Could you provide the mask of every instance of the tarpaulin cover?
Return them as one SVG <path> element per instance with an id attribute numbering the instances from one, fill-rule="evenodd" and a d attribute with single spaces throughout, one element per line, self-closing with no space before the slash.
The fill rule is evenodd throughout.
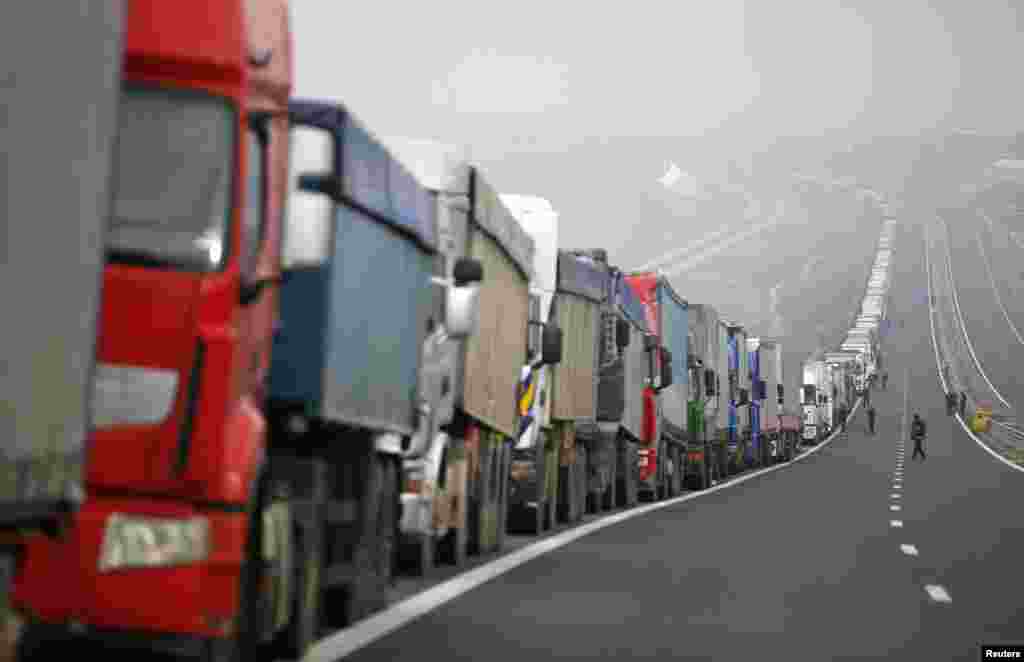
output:
<path id="1" fill-rule="evenodd" d="M 381 431 L 412 434 L 423 340 L 431 305 L 436 236 L 434 206 L 404 206 L 411 200 L 430 199 L 422 189 L 400 194 L 400 189 L 419 185 L 403 180 L 401 167 L 341 107 L 314 102 L 292 102 L 290 111 L 292 122 L 322 128 L 333 134 L 344 183 L 342 199 L 335 207 L 329 258 L 324 265 L 288 271 L 280 291 L 280 332 L 275 336 L 270 377 L 270 398 L 306 403 L 308 413 L 331 421 Z"/>
<path id="2" fill-rule="evenodd" d="M 628 286 L 623 275 L 620 273 L 616 275 L 613 286 L 615 301 L 619 307 L 630 321 L 639 326 L 642 330 L 646 331 L 646 316 L 642 303 L 632 288 Z"/>
<path id="3" fill-rule="evenodd" d="M 511 438 L 516 438 L 516 391 L 524 359 L 529 317 L 529 283 L 508 254 L 490 234 L 474 231 L 470 235 L 469 256 L 482 262 L 485 277 L 480 287 L 479 302 L 479 324 L 476 332 L 464 341 L 464 360 L 460 369 L 460 405 L 469 415 Z"/>
<path id="4" fill-rule="evenodd" d="M 644 337 L 646 322 L 643 306 L 620 272 L 616 271 L 610 280 L 608 300 L 613 303 L 605 307 L 607 318 L 603 327 L 603 351 L 601 359 L 600 380 L 598 395 L 598 419 L 602 421 L 619 421 L 622 427 L 634 438 L 639 439 L 642 433 L 643 393 L 649 373 L 648 353 L 644 350 Z M 626 319 L 630 324 L 630 344 L 620 351 L 615 343 L 615 325 L 617 319 Z"/>
<path id="5" fill-rule="evenodd" d="M 563 251 L 558 251 L 557 290 L 577 295 L 596 302 L 604 301 L 608 287 L 609 272 L 606 266 L 595 262 L 585 257 L 579 256 Z"/>
<path id="6" fill-rule="evenodd" d="M 532 278 L 535 248 L 535 241 L 523 228 L 508 208 L 502 202 L 499 195 L 484 178 L 478 169 L 474 167 L 471 183 L 472 213 L 474 222 L 488 234 L 497 241 L 502 250 L 506 252 L 528 282 Z"/>
<path id="7" fill-rule="evenodd" d="M 667 429 L 685 430 L 687 422 L 686 417 L 686 406 L 688 390 L 688 337 L 689 331 L 687 303 L 676 294 L 666 279 L 661 278 L 658 287 L 658 297 L 661 314 L 661 342 L 671 352 L 672 360 L 673 384 L 659 394 Z"/>
<path id="8" fill-rule="evenodd" d="M 391 156 L 388 152 L 358 120 L 341 105 L 310 100 L 296 99 L 289 103 L 289 113 L 293 123 L 328 130 L 335 136 L 335 163 L 339 165 L 342 192 L 347 201 L 379 216 L 379 220 L 413 236 L 427 250 L 437 250 L 437 242 L 433 199 L 430 193 L 419 185 L 413 175 Z"/>
<path id="9" fill-rule="evenodd" d="M 553 381 L 551 418 L 561 420 L 596 420 L 597 382 L 600 312 L 600 304 L 577 295 L 562 292 L 557 294 L 554 301 L 551 319 L 563 331 L 563 350 L 561 362 L 553 367 Z"/>

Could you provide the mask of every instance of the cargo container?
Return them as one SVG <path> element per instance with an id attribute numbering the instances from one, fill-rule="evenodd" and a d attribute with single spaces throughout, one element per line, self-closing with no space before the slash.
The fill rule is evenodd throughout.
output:
<path id="1" fill-rule="evenodd" d="M 86 439 L 93 425 L 105 425 L 115 404 L 110 394 L 126 376 L 117 366 L 95 361 L 106 231 L 112 213 L 113 171 L 124 35 L 124 1 L 106 0 L 94 3 L 91 13 L 69 4 L 8 4 L 0 13 L 0 48 L 11 83 L 0 88 L 3 110 L 5 233 L 5 258 L 0 267 L 0 281 L 10 313 L 3 318 L 5 346 L 0 357 L 0 438 L 0 534 L 6 542 L 19 542 L 23 534 L 41 529 L 54 534 L 80 506 L 85 494 Z M 75 57 L 56 57 L 52 40 L 39 38 L 47 34 Z"/>
<path id="2" fill-rule="evenodd" d="M 748 363 L 747 363 L 751 382 L 751 401 L 749 406 L 750 446 L 748 461 L 757 466 L 765 465 L 768 459 L 766 449 L 762 444 L 761 433 L 761 411 L 765 394 L 761 377 L 760 367 L 761 363 L 760 338 L 756 337 L 747 337 L 746 344 Z"/>
<path id="3" fill-rule="evenodd" d="M 609 297 L 619 318 L 629 325 L 629 338 L 627 344 L 603 342 L 602 370 L 598 396 L 599 419 L 610 419 L 600 424 L 617 428 L 616 441 L 615 506 L 632 507 L 638 503 L 640 478 L 639 451 L 644 432 L 644 393 L 654 379 L 652 354 L 654 346 L 648 340 L 649 333 L 644 306 L 621 270 L 613 269 Z M 616 425 L 614 419 L 621 399 L 621 412 Z M 607 335 L 611 331 L 610 320 L 603 329 Z M 617 327 L 622 327 L 621 322 L 616 322 Z"/>
<path id="4" fill-rule="evenodd" d="M 589 480 L 587 474 L 589 445 L 586 441 L 600 436 L 597 430 L 597 403 L 601 314 L 607 294 L 608 265 L 570 251 L 559 250 L 557 261 L 557 284 L 551 312 L 552 321 L 563 331 L 563 360 L 552 369 L 552 403 L 551 416 L 557 442 L 560 446 L 558 492 L 558 520 L 568 523 L 579 521 L 585 514 Z"/>
<path id="5" fill-rule="evenodd" d="M 764 383 L 764 397 L 760 411 L 762 436 L 768 435 L 765 441 L 768 458 L 774 462 L 791 460 L 796 449 L 788 444 L 788 440 L 783 433 L 782 424 L 785 402 L 785 391 L 782 365 L 782 341 L 774 338 L 760 338 L 760 362 L 761 378 Z"/>
<path id="6" fill-rule="evenodd" d="M 717 333 L 717 366 L 715 378 L 716 394 L 715 398 L 717 411 L 716 421 L 717 429 L 715 454 L 719 477 L 724 478 L 731 473 L 732 459 L 735 448 L 733 439 L 735 423 L 734 414 L 731 365 L 732 365 L 729 323 L 719 318 Z"/>
<path id="7" fill-rule="evenodd" d="M 621 501 L 622 505 L 633 505 L 638 497 L 638 443 L 642 435 L 643 391 L 649 376 L 650 364 L 644 342 L 645 325 L 642 305 L 630 287 L 624 283 L 622 271 L 608 264 L 607 251 L 599 249 L 573 252 L 580 260 L 598 269 L 605 284 L 606 291 L 600 310 L 597 356 L 598 360 L 598 382 L 596 422 L 578 423 L 576 427 L 577 443 L 584 442 L 587 455 L 587 508 L 589 512 L 608 511 L 620 502 L 618 491 L 620 485 L 624 491 Z"/>
<path id="8" fill-rule="evenodd" d="M 687 487 L 694 489 L 702 489 L 711 485 L 718 475 L 714 452 L 716 445 L 718 404 L 717 391 L 719 340 L 718 336 L 720 326 L 717 311 L 709 304 L 690 304 L 688 317 L 690 333 L 689 355 L 690 359 L 690 398 L 688 404 L 688 439 L 685 476 Z"/>

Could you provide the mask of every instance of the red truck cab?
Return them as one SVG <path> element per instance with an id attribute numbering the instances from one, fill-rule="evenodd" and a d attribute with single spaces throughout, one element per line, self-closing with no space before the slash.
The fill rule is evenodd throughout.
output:
<path id="1" fill-rule="evenodd" d="M 107 243 L 92 430 L 87 461 L 87 499 L 67 536 L 62 541 L 33 540 L 17 573 L 12 603 L 28 621 L 20 652 L 23 659 L 49 659 L 42 644 L 78 635 L 217 659 L 236 657 L 250 623 L 247 606 L 257 599 L 246 555 L 252 556 L 253 522 L 260 522 L 257 489 L 265 452 L 262 381 L 273 330 L 281 212 L 287 179 L 287 103 L 292 69 L 286 7 L 282 2 L 179 0 L 129 0 L 126 7 L 125 56 L 116 154 L 113 211 Z"/>
<path id="2" fill-rule="evenodd" d="M 648 332 L 644 341 L 650 345 L 649 355 L 651 363 L 648 382 L 643 394 L 643 419 L 639 453 L 640 475 L 640 483 L 653 483 L 658 475 L 658 451 L 661 432 L 659 428 L 660 414 L 658 395 L 660 389 L 661 377 L 665 372 L 662 365 L 664 354 L 658 333 L 661 326 L 656 291 L 658 283 L 658 273 L 626 274 L 626 281 L 639 299 L 645 313 Z"/>

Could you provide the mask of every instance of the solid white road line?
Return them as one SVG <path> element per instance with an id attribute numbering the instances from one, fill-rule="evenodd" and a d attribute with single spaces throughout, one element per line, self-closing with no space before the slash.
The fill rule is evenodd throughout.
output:
<path id="1" fill-rule="evenodd" d="M 898 528 L 899 528 L 903 527 L 903 522 L 900 520 L 891 520 L 890 523 L 891 527 Z"/>
<path id="2" fill-rule="evenodd" d="M 904 554 L 912 556 L 918 556 L 918 552 L 917 548 L 913 545 L 907 544 L 903 544 L 899 546 L 901 550 Z"/>
<path id="3" fill-rule="evenodd" d="M 900 511 L 901 507 L 898 505 L 895 504 L 890 506 L 890 510 L 894 512 Z"/>
<path id="4" fill-rule="evenodd" d="M 946 589 L 940 585 L 925 585 L 925 589 L 931 599 L 936 602 L 951 603 L 951 597 Z"/>
<path id="5" fill-rule="evenodd" d="M 757 477 L 795 465 L 829 445 L 837 438 L 838 432 L 833 432 L 831 436 L 813 448 L 785 463 L 761 469 L 707 489 L 609 515 L 596 520 L 559 533 L 502 556 L 394 604 L 384 610 L 318 641 L 308 652 L 302 662 L 334 662 L 366 646 L 471 590 L 533 559 L 563 547 L 576 540 L 599 530 L 636 517 L 744 483 Z M 854 415 L 861 405 L 859 399 L 849 413 Z"/>
<path id="6" fill-rule="evenodd" d="M 1005 320 L 1018 341 L 1022 345 L 1024 345 L 1024 338 L 1019 330 L 1010 317 L 1006 308 L 1002 300 L 1001 294 L 995 280 L 991 265 L 983 244 L 980 230 L 976 230 L 976 241 L 988 274 L 992 290 L 998 305 L 1003 314 Z"/>
<path id="7" fill-rule="evenodd" d="M 968 436 L 984 451 L 1005 465 L 1019 472 L 1024 472 L 1024 466 L 1017 465 L 993 450 L 978 437 L 972 431 L 957 411 L 954 416 Z M 944 392 L 948 394 L 951 390 L 942 372 L 942 362 L 939 352 L 934 319 L 935 312 L 933 308 L 929 316 L 931 337 L 936 363 L 936 368 L 940 383 Z M 925 253 L 927 269 L 927 281 L 929 302 L 932 296 L 930 258 L 927 236 L 927 224 L 925 230 Z"/>
<path id="8" fill-rule="evenodd" d="M 959 322 L 960 330 L 970 355 L 978 372 L 982 377 L 993 393 L 1005 407 L 1012 408 L 1010 404 L 996 388 L 989 379 L 976 355 L 972 342 L 968 334 L 958 298 L 958 290 L 953 272 L 953 266 L 951 253 L 949 224 L 942 218 L 937 216 L 945 229 L 944 241 L 947 271 L 956 315 Z"/>

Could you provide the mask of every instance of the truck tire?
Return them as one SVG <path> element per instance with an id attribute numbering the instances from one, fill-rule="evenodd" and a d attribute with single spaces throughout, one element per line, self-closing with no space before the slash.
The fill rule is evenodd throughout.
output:
<path id="1" fill-rule="evenodd" d="M 485 442 L 485 434 L 481 431 L 476 453 L 477 463 L 476 472 L 472 466 L 468 470 L 467 489 L 467 556 L 479 556 L 483 551 L 484 529 L 487 489 L 489 485 L 490 463 L 489 444 Z"/>
<path id="2" fill-rule="evenodd" d="M 602 512 L 608 512 L 616 509 L 617 500 L 618 468 L 618 455 L 617 448 L 613 448 L 610 461 L 611 465 L 609 483 L 605 490 L 601 495 L 601 499 L 600 508 Z"/>
<path id="3" fill-rule="evenodd" d="M 354 553 L 354 562 L 357 573 L 349 592 L 345 613 L 345 624 L 349 625 L 385 607 L 388 601 L 387 590 L 392 581 L 396 555 L 398 488 L 398 468 L 396 458 L 375 452 L 372 458 L 368 458 L 369 464 L 366 484 L 364 488 L 360 538 Z"/>
<path id="4" fill-rule="evenodd" d="M 257 480 L 248 518 L 245 554 L 239 580 L 240 586 L 239 625 L 234 637 L 227 639 L 212 639 L 205 642 L 202 662 L 271 662 L 275 659 L 273 646 L 263 642 L 264 628 L 269 619 L 266 611 L 272 607 L 261 600 L 265 572 L 263 556 L 264 523 L 262 514 L 269 503 L 271 485 L 268 474 L 263 473 Z"/>
<path id="5" fill-rule="evenodd" d="M 315 514 L 309 523 L 309 528 L 305 528 L 297 521 L 293 521 L 294 556 L 296 560 L 294 571 L 292 610 L 289 624 L 278 636 L 274 647 L 275 659 L 303 659 L 310 647 L 322 636 L 325 623 L 322 618 L 323 591 L 322 586 L 324 563 L 325 520 L 324 511 L 329 492 L 325 466 L 321 471 L 313 471 L 310 479 L 312 483 L 308 488 L 310 500 L 314 502 Z"/>
<path id="6" fill-rule="evenodd" d="M 660 501 L 666 498 L 668 489 L 667 479 L 668 477 L 668 467 L 669 459 L 666 445 L 662 444 L 658 447 L 657 455 L 656 486 L 653 501 Z"/>
<path id="7" fill-rule="evenodd" d="M 577 500 L 577 508 L 573 522 L 575 523 L 581 522 L 586 514 L 586 500 L 589 490 L 587 470 L 589 453 L 585 444 L 578 445 L 576 463 L 577 492 L 579 497 Z"/>
<path id="8" fill-rule="evenodd" d="M 437 542 L 433 535 L 419 535 L 415 536 L 403 536 L 400 543 L 399 551 L 400 567 L 404 574 L 419 578 L 429 577 L 435 565 L 434 553 Z"/>
<path id="9" fill-rule="evenodd" d="M 671 499 L 682 494 L 682 483 L 685 472 L 685 453 L 679 446 L 675 446 L 671 453 L 673 460 L 673 471 L 670 477 L 669 486 L 669 491 Z"/>
<path id="10" fill-rule="evenodd" d="M 497 507 L 498 513 L 495 552 L 500 553 L 504 548 L 508 525 L 509 497 L 509 477 L 511 465 L 511 443 L 504 439 L 498 444 L 499 460 L 498 465 L 499 473 L 497 477 L 499 493 Z"/>
<path id="11" fill-rule="evenodd" d="M 468 511 L 468 491 L 469 487 L 468 482 L 463 491 L 464 502 L 460 510 L 459 521 L 455 523 L 455 528 L 451 528 L 444 537 L 437 541 L 437 549 L 436 560 L 449 565 L 460 567 L 464 565 L 467 557 L 468 527 L 467 519 Z"/>

